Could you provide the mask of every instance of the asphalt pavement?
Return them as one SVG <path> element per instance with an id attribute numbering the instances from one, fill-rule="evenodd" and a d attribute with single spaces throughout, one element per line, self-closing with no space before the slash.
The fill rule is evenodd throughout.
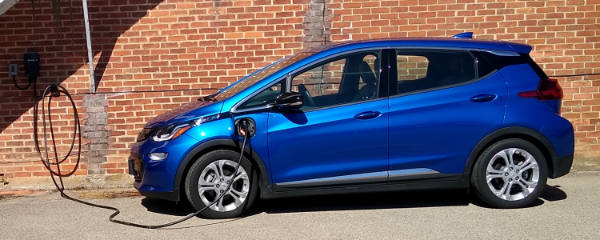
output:
<path id="1" fill-rule="evenodd" d="M 107 220 L 112 211 L 87 206 L 61 198 L 56 192 L 0 200 L 0 239 L 246 239 L 600 239 L 600 173 L 573 173 L 562 178 L 549 180 L 548 186 L 540 199 L 532 207 L 507 210 L 489 208 L 462 191 L 427 191 L 344 195 L 294 198 L 260 201 L 249 216 L 240 219 L 220 220 L 211 220 L 195 217 L 183 223 L 161 230 L 149 230 L 114 224 Z M 92 195 L 91 202 L 109 205 L 122 209 L 118 219 L 147 224 L 157 224 L 172 221 L 193 211 L 186 205 L 134 196 L 112 198 L 96 197 Z M 84 196 L 76 191 L 73 195 Z"/>

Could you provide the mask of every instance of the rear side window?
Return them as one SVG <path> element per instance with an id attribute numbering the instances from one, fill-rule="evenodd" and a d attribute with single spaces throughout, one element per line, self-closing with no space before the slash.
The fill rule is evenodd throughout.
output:
<path id="1" fill-rule="evenodd" d="M 463 83 L 474 80 L 478 78 L 475 59 L 469 52 L 457 50 L 397 50 L 396 55 L 397 79 L 396 94 L 402 94 L 450 86 Z"/>

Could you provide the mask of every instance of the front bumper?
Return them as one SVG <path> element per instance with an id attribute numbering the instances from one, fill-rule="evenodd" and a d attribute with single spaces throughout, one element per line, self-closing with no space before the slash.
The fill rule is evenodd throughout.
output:
<path id="1" fill-rule="evenodd" d="M 141 186 L 142 188 L 142 184 L 139 182 L 134 182 L 134 187 L 139 191 L 142 196 L 145 196 L 150 198 L 154 198 L 167 200 L 176 202 L 180 201 L 180 196 L 178 191 L 169 191 L 165 192 L 153 191 L 145 191 L 140 189 Z"/>
<path id="2" fill-rule="evenodd" d="M 173 201 L 180 201 L 178 187 L 175 183 L 175 179 L 176 173 L 181 161 L 186 155 L 189 149 L 199 142 L 190 136 L 184 134 L 173 140 L 166 142 L 154 142 L 150 140 L 135 143 L 132 147 L 129 159 L 128 158 L 129 173 L 135 177 L 134 187 L 144 196 L 155 198 L 165 199 Z M 166 159 L 158 161 L 151 160 L 148 155 L 156 152 L 170 153 Z"/>
<path id="3" fill-rule="evenodd" d="M 143 162 L 139 157 L 135 156 L 130 156 L 129 160 L 128 158 L 129 174 L 134 175 L 134 187 L 144 196 L 152 198 L 163 199 L 173 201 L 180 201 L 180 197 L 177 191 L 170 191 L 162 192 L 150 190 L 146 191 L 147 187 L 142 185 L 142 178 L 144 175 L 144 167 Z"/>

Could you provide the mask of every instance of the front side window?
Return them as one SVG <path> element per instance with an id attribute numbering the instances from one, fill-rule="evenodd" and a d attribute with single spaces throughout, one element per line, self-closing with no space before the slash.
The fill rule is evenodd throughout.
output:
<path id="1" fill-rule="evenodd" d="M 340 57 L 322 64 L 312 67 L 294 76 L 291 81 L 291 91 L 298 92 L 304 95 L 304 105 L 303 110 L 310 110 L 373 99 L 378 97 L 380 65 L 379 56 L 379 52 L 362 52 Z"/>
<path id="2" fill-rule="evenodd" d="M 450 86 L 474 80 L 477 78 L 476 73 L 476 64 L 472 55 L 468 51 L 450 50 L 399 50 L 396 55 L 397 71 L 397 85 L 396 94 L 402 94 L 419 91 Z"/>
<path id="3" fill-rule="evenodd" d="M 332 106 L 374 99 L 378 97 L 380 65 L 380 56 L 379 52 L 362 52 L 332 59 L 323 63 L 308 68 L 292 76 L 290 87 L 290 91 L 302 93 L 304 97 L 304 107 L 300 110 L 312 110 Z M 276 97 L 285 90 L 286 79 L 284 79 L 261 91 L 240 105 L 238 109 L 249 109 L 263 107 L 274 102 Z"/>

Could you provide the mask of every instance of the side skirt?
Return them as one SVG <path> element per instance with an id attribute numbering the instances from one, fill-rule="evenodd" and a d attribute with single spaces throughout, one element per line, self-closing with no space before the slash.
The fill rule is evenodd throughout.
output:
<path id="1" fill-rule="evenodd" d="M 388 182 L 368 183 L 354 183 L 331 186 L 292 187 L 283 186 L 275 184 L 261 187 L 261 199 L 266 199 L 303 196 L 340 194 L 357 193 L 382 192 L 393 191 L 418 190 L 433 189 L 454 189 L 469 188 L 469 183 L 468 176 L 463 174 L 432 174 L 426 178 L 398 180 Z"/>

